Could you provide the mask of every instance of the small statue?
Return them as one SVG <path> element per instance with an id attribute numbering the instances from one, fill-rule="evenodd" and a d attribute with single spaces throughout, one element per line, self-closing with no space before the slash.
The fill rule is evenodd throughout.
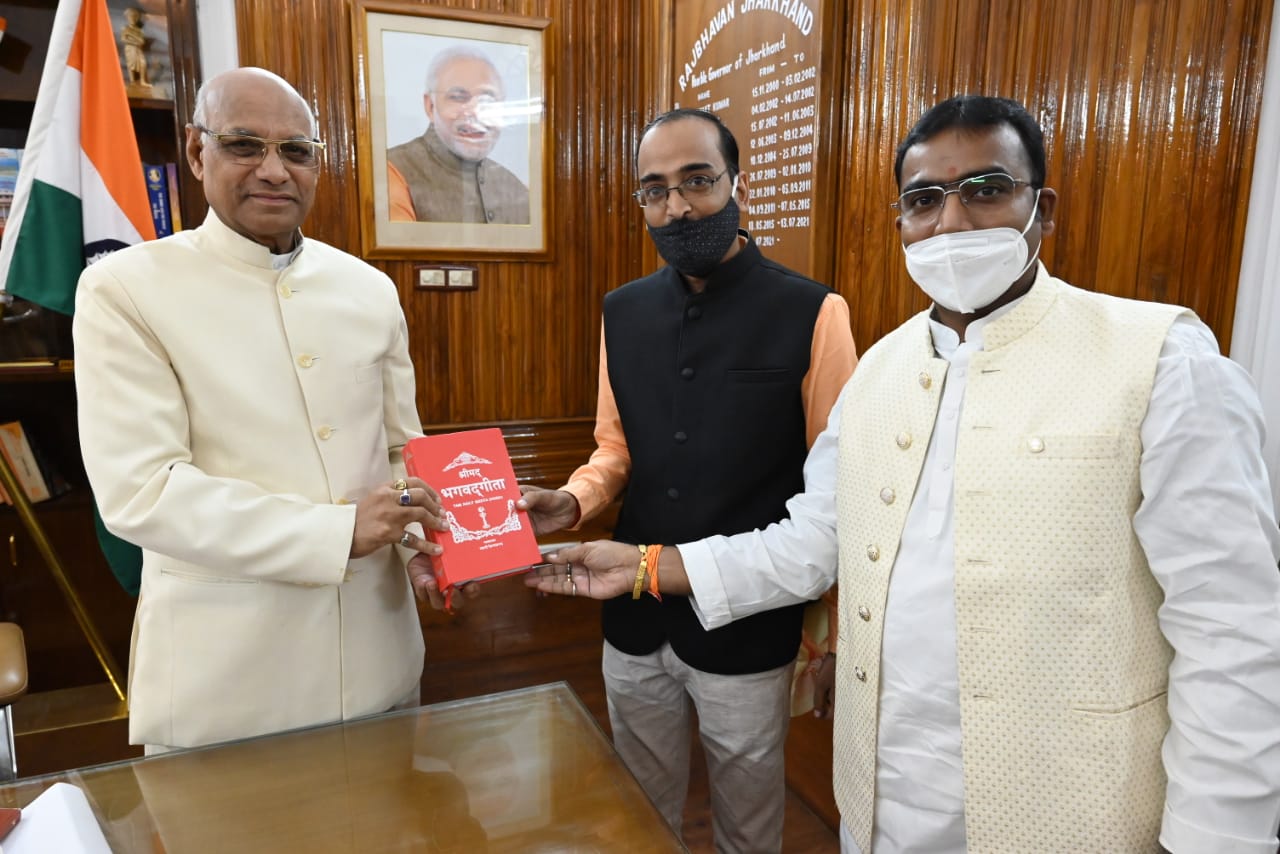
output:
<path id="1" fill-rule="evenodd" d="M 125 9 L 124 14 L 127 24 L 120 30 L 120 40 L 123 46 L 125 66 L 127 73 L 127 89 L 130 96 L 147 97 L 151 95 L 152 85 L 149 79 L 149 71 L 146 53 L 146 47 L 149 40 L 143 30 L 142 23 L 143 12 L 137 8 L 131 7 Z"/>

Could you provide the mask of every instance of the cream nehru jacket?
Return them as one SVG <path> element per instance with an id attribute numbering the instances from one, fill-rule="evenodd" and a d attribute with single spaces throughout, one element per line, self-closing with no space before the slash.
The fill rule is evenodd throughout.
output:
<path id="1" fill-rule="evenodd" d="M 972 356 L 955 457 L 955 592 L 967 841 L 972 852 L 1082 851 L 1147 852 L 1158 835 L 1166 786 L 1159 749 L 1168 726 L 1165 693 L 1171 651 L 1159 631 L 1155 613 L 1162 599 L 1130 523 L 1139 503 L 1140 432 L 1166 331 L 1184 309 L 1087 293 L 1051 277 L 1041 268 L 1032 290 L 1013 310 L 984 328 L 984 350 Z M 948 363 L 934 355 L 927 312 L 916 316 L 869 350 L 854 374 L 841 417 L 837 494 L 841 644 L 837 660 L 840 695 L 835 724 L 835 789 L 840 812 L 863 851 L 870 851 L 874 808 L 882 617 L 902 531 L 934 425 Z"/>

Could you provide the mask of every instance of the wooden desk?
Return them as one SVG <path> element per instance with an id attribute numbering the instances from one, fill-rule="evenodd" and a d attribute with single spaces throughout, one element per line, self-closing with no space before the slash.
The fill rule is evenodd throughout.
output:
<path id="1" fill-rule="evenodd" d="M 69 782 L 86 791 L 113 851 L 179 854 L 187 852 L 457 852 L 461 854 L 545 851 L 604 852 L 685 852 L 567 683 L 556 683 L 249 740 L 33 778 L 0 787 L 0 806 L 25 806 L 53 782 Z"/>

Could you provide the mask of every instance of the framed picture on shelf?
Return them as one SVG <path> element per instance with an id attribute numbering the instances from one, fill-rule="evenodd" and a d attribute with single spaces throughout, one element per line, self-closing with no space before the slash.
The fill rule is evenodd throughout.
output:
<path id="1" fill-rule="evenodd" d="M 170 49 L 169 26 L 165 0 L 107 0 L 108 8 L 128 98 L 143 100 L 172 101 L 174 97 L 174 77 Z"/>
<path id="2" fill-rule="evenodd" d="M 430 7 L 378 0 L 356 0 L 352 10 L 356 103 L 357 156 L 363 255 L 370 258 L 544 259 L 549 256 L 547 225 L 551 222 L 552 120 L 548 101 L 546 35 L 549 19 Z"/>

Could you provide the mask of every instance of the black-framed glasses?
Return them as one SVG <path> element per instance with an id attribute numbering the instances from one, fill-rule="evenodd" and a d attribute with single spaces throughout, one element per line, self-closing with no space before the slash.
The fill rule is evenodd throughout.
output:
<path id="1" fill-rule="evenodd" d="M 898 210 L 904 220 L 921 223 L 933 221 L 940 215 L 947 195 L 955 193 L 966 207 L 976 211 L 997 212 L 1011 202 L 1018 186 L 1030 186 L 1030 182 L 1014 178 L 1006 173 L 991 173 L 966 178 L 936 186 L 917 188 L 904 193 L 889 206 Z"/>
<path id="2" fill-rule="evenodd" d="M 308 169 L 318 169 L 320 162 L 320 156 L 326 145 L 318 140 L 294 139 L 266 139 L 239 133 L 217 133 L 197 124 L 191 124 L 193 128 L 213 138 L 218 144 L 219 150 L 226 154 L 233 162 L 244 165 L 257 166 L 264 161 L 269 147 L 274 145 L 282 162 L 287 165 Z"/>
<path id="3" fill-rule="evenodd" d="M 632 194 L 641 207 L 665 204 L 670 192 L 676 191 L 688 202 L 708 196 L 712 191 L 716 183 L 729 172 L 728 166 L 716 176 L 700 175 L 693 175 L 676 185 L 670 187 L 658 184 L 645 185 Z"/>

